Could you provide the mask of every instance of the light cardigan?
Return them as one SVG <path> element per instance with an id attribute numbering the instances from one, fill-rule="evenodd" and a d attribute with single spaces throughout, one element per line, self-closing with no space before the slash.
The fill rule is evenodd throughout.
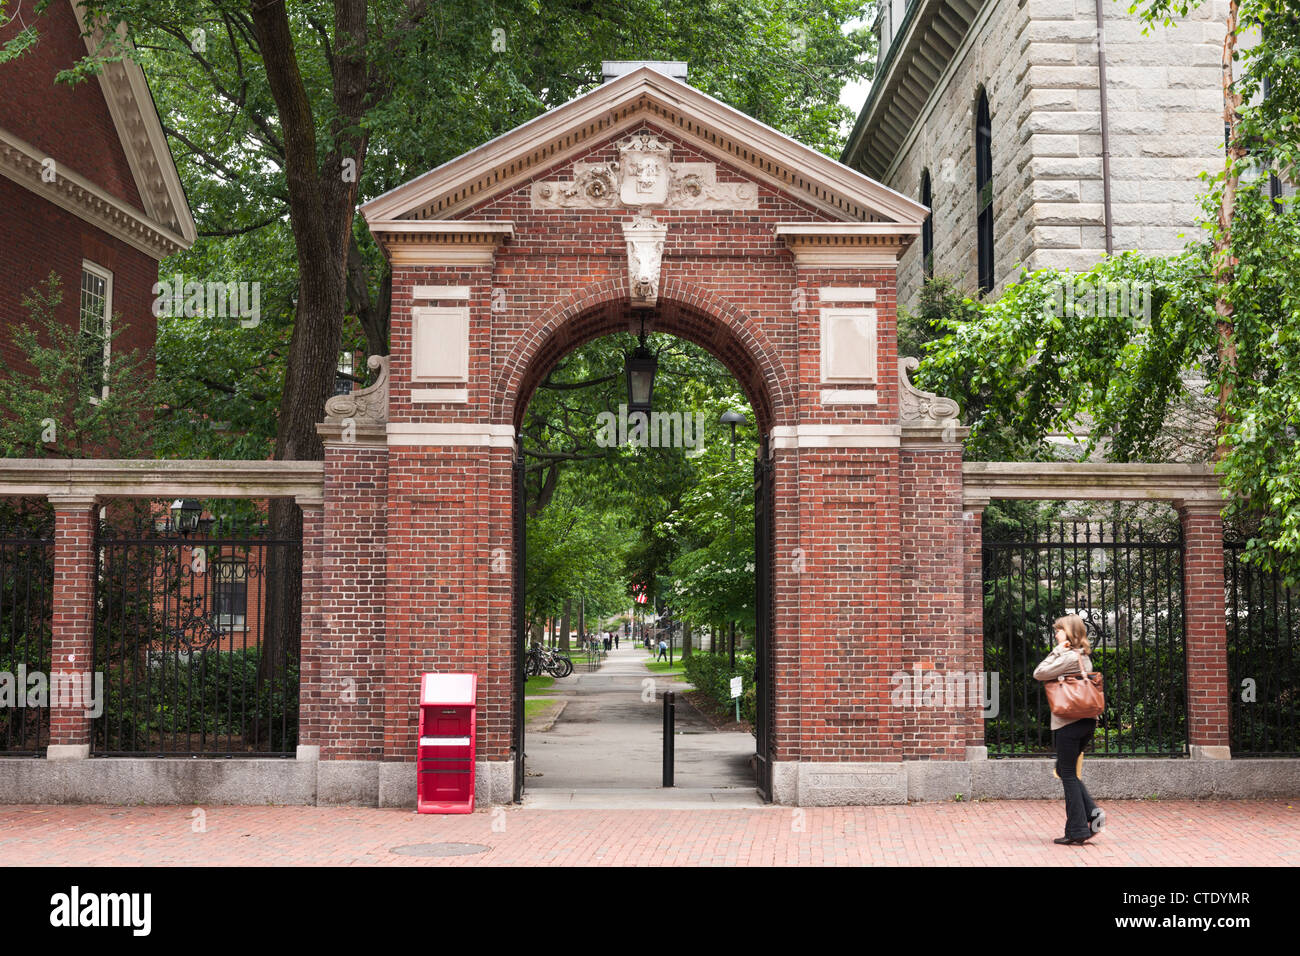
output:
<path id="1" fill-rule="evenodd" d="M 1063 675 L 1078 674 L 1080 669 L 1079 664 L 1080 656 L 1077 651 L 1064 644 L 1058 644 L 1036 668 L 1033 674 L 1034 678 L 1041 681 L 1049 681 Z M 1056 731 L 1069 724 L 1075 722 L 1051 714 L 1051 730 Z M 1090 673 L 1093 669 L 1089 656 L 1083 655 L 1083 672 Z"/>

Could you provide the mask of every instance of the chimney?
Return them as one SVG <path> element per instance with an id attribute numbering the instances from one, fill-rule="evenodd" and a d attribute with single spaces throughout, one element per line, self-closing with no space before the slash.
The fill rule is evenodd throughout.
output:
<path id="1" fill-rule="evenodd" d="M 643 67 L 648 67 L 683 83 L 687 81 L 687 61 L 662 61 L 638 60 L 636 61 L 602 61 L 603 82 L 607 83 Z"/>

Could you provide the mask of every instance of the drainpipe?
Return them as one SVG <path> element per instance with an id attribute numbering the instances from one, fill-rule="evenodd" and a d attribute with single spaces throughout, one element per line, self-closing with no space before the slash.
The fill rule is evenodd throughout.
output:
<path id="1" fill-rule="evenodd" d="M 1096 0 L 1095 6 L 1096 12 L 1098 52 L 1098 74 L 1101 136 L 1105 250 L 1107 255 L 1113 254 L 1113 224 L 1111 194 L 1109 134 L 1105 50 L 1103 0 Z"/>

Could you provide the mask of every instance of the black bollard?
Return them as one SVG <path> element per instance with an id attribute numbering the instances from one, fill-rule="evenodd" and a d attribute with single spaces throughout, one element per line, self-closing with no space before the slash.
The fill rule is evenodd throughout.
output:
<path id="1" fill-rule="evenodd" d="M 673 691 L 668 691 L 664 693 L 663 730 L 663 787 L 674 787 L 674 771 L 675 697 Z"/>

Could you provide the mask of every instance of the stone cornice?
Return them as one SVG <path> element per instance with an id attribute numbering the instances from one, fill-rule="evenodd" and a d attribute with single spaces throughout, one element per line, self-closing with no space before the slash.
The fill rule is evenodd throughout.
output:
<path id="1" fill-rule="evenodd" d="M 52 181 L 46 182 L 42 175 L 46 170 L 42 163 L 49 157 L 35 146 L 0 128 L 0 174 L 111 235 L 158 260 L 190 246 L 193 240 L 179 235 L 55 160 Z"/>
<path id="2" fill-rule="evenodd" d="M 307 461 L 54 459 L 0 459 L 0 496 L 35 496 L 66 500 L 132 497 L 162 498 L 189 497 L 290 498 L 311 500 L 323 497 L 323 462 Z"/>
<path id="3" fill-rule="evenodd" d="M 606 83 L 361 206 L 366 222 L 389 219 L 446 219 L 499 193 L 519 187 L 544 171 L 583 155 L 598 142 L 648 123 L 678 136 L 705 155 L 731 165 L 756 181 L 800 197 L 826 215 L 850 221 L 872 220 L 921 223 L 927 211 L 919 204 L 688 85 L 647 67 Z"/>
<path id="4" fill-rule="evenodd" d="M 915 0 L 908 3 L 874 79 L 866 101 L 841 156 L 841 161 L 878 178 L 884 178 L 891 159 L 900 154 L 903 141 L 916 122 L 921 108 L 939 86 L 941 77 L 974 32 L 972 25 L 982 8 L 997 6 L 987 0 Z"/>
<path id="5" fill-rule="evenodd" d="M 920 224 L 878 223 L 845 223 L 800 222 L 776 224 L 774 234 L 793 252 L 796 268 L 895 268 L 899 257 L 903 254 L 920 231 Z"/>
<path id="6" fill-rule="evenodd" d="M 982 506 L 995 499 L 1086 500 L 1164 500 L 1190 507 L 1222 507 L 1223 495 L 1219 479 L 1210 464 L 1175 464 L 1069 462 L 964 462 L 963 467 L 963 498 L 967 506 Z"/>
<path id="7" fill-rule="evenodd" d="M 188 249 L 197 237 L 197 230 L 143 70 L 133 59 L 125 58 L 103 63 L 97 78 L 147 214 L 157 225 L 179 237 L 179 248 Z M 106 33 L 102 25 L 87 26 L 79 0 L 69 0 L 88 53 L 93 56 L 102 47 Z M 116 32 L 120 38 L 125 32 L 120 29 Z M 122 41 L 129 48 L 129 41 Z"/>
<path id="8" fill-rule="evenodd" d="M 513 236 L 514 224 L 507 221 L 486 222 L 446 220 L 377 220 L 368 224 L 372 234 L 392 263 L 419 265 L 450 264 L 491 264 L 497 247 Z"/>

